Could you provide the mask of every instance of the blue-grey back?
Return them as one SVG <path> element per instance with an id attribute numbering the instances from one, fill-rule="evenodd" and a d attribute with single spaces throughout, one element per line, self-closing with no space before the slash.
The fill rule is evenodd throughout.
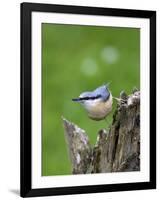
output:
<path id="1" fill-rule="evenodd" d="M 95 89 L 92 93 L 92 94 L 96 96 L 101 95 L 102 99 L 105 101 L 109 98 L 110 94 L 109 90 L 108 89 L 107 85 L 102 85 L 104 86 L 101 86 Z"/>

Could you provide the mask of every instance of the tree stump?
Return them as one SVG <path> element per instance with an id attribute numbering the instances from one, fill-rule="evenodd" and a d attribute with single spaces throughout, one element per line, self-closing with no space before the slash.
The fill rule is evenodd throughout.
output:
<path id="1" fill-rule="evenodd" d="M 140 91 L 134 90 L 132 94 L 127 96 L 124 92 L 121 92 L 120 97 L 121 100 L 118 103 L 115 111 L 113 116 L 113 120 L 109 130 L 108 131 L 103 129 L 98 132 L 97 140 L 95 146 L 91 147 L 88 136 L 85 131 L 73 123 L 63 118 L 63 122 L 65 133 L 66 140 L 72 165 L 72 173 L 75 174 L 98 173 L 117 172 L 136 171 L 140 171 Z"/>

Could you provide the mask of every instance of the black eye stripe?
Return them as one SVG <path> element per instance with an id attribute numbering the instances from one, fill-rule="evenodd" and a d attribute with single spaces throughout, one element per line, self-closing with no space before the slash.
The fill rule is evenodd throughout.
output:
<path id="1" fill-rule="evenodd" d="M 101 97 L 101 95 L 96 95 L 98 96 L 88 97 L 84 97 L 78 99 L 80 100 L 92 100 L 97 99 Z"/>
<path id="2" fill-rule="evenodd" d="M 89 100 L 94 100 L 99 98 L 100 97 L 102 96 L 100 95 L 96 95 L 98 96 L 88 97 L 83 97 L 72 99 L 72 101 L 76 101 Z"/>

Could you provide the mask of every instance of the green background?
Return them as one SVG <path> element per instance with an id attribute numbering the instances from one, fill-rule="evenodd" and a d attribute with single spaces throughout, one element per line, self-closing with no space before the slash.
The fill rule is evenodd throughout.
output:
<path id="1" fill-rule="evenodd" d="M 112 115 L 115 109 L 116 101 L 113 105 L 113 111 L 107 118 L 107 125 L 105 120 L 99 121 L 94 121 L 88 118 L 83 108 L 80 104 L 71 101 L 72 98 L 78 97 L 81 92 L 93 90 L 105 83 L 110 82 L 110 89 L 114 97 L 119 97 L 119 93 L 123 90 L 129 94 L 135 85 L 138 89 L 140 86 L 140 30 L 135 28 L 123 28 L 105 27 L 70 25 L 42 24 L 42 113 L 42 176 L 71 174 L 71 168 L 64 136 L 63 126 L 61 116 L 63 116 L 75 123 L 86 131 L 89 136 L 92 146 L 95 143 L 98 130 L 102 128 L 106 128 L 111 122 Z"/>

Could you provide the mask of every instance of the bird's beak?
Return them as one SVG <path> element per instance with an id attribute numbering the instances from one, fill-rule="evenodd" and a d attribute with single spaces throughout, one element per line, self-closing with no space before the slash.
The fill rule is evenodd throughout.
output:
<path id="1" fill-rule="evenodd" d="M 81 99 L 79 98 L 73 98 L 72 101 L 77 102 L 81 101 Z"/>

